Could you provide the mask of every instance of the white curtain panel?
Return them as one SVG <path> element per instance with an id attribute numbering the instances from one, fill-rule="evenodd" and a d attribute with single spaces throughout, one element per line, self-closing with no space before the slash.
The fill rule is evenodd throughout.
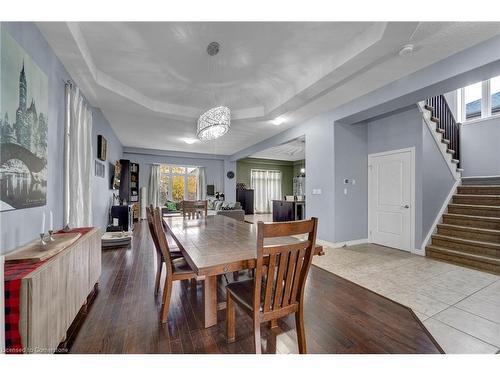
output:
<path id="1" fill-rule="evenodd" d="M 65 148 L 65 222 L 70 228 L 88 226 L 92 226 L 92 181 L 93 177 L 92 172 L 93 157 L 92 136 L 92 113 L 83 96 L 78 88 L 66 85 L 66 125 Z"/>
<path id="2" fill-rule="evenodd" d="M 149 204 L 152 204 L 154 208 L 155 207 L 159 207 L 159 192 L 160 170 L 160 165 L 154 164 L 151 167 L 151 171 L 148 190 L 149 190 Z"/>
<path id="3" fill-rule="evenodd" d="M 282 179 L 280 171 L 268 170 L 251 170 L 251 188 L 254 189 L 255 209 L 256 213 L 272 213 L 272 200 L 277 200 L 281 199 L 281 183 Z"/>
<path id="4" fill-rule="evenodd" d="M 198 167 L 198 179 L 197 194 L 198 200 L 206 200 L 206 171 L 205 167 Z"/>
<path id="5" fill-rule="evenodd" d="M 267 189 L 268 195 L 267 199 L 268 211 L 270 214 L 272 211 L 272 200 L 282 200 L 282 188 L 281 190 L 282 182 L 282 175 L 280 171 L 269 170 L 268 173 L 268 180 Z"/>

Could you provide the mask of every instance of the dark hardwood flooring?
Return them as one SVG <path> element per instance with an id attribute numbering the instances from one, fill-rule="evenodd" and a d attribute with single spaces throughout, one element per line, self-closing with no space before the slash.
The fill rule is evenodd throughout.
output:
<path id="1" fill-rule="evenodd" d="M 155 258 L 152 241 L 145 221 L 136 225 L 132 247 L 103 251 L 103 267 L 98 293 L 70 348 L 70 353 L 252 353 L 252 322 L 246 314 L 237 312 L 236 342 L 227 345 L 225 327 L 225 310 L 219 311 L 219 324 L 208 329 L 203 328 L 202 281 L 193 289 L 189 282 L 174 285 L 168 323 L 162 325 L 159 320 L 160 304 L 159 299 L 154 297 Z M 439 353 L 439 348 L 428 332 L 409 309 L 335 275 L 313 266 L 307 281 L 305 300 L 305 322 L 308 353 Z M 272 330 L 266 325 L 262 325 L 262 344 L 264 353 L 298 353 L 294 319 L 293 315 L 279 321 L 279 327 Z M 220 299 L 224 299 L 224 279 L 219 281 Z"/>

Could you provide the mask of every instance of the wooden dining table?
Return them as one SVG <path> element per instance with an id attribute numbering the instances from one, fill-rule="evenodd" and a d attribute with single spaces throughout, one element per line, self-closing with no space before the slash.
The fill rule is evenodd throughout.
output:
<path id="1" fill-rule="evenodd" d="M 180 217 L 168 217 L 162 218 L 169 227 L 170 234 L 184 256 L 187 262 L 198 276 L 204 276 L 204 326 L 207 328 L 217 324 L 217 310 L 225 308 L 225 302 L 217 303 L 217 276 L 236 271 L 251 269 L 255 268 L 257 248 L 257 226 L 246 222 L 240 221 L 221 215 L 213 215 L 194 219 L 187 219 Z M 297 242 L 297 238 L 291 237 L 279 237 L 267 240 L 266 244 L 283 244 Z M 323 255 L 323 249 L 318 244 L 315 248 L 315 255 Z"/>

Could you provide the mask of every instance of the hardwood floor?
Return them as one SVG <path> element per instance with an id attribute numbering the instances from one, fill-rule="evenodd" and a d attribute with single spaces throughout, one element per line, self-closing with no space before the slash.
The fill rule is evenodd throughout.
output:
<path id="1" fill-rule="evenodd" d="M 203 290 L 201 281 L 195 289 L 187 282 L 178 283 L 173 290 L 168 323 L 162 325 L 159 320 L 160 300 L 154 297 L 155 261 L 153 246 L 145 221 L 137 223 L 131 248 L 103 250 L 103 270 L 99 285 L 99 291 L 70 349 L 70 353 L 252 353 L 252 322 L 246 314 L 237 311 L 236 342 L 226 344 L 225 311 L 219 311 L 219 324 L 207 329 L 203 329 Z M 440 353 L 439 347 L 411 311 L 407 308 L 326 271 L 312 266 L 306 286 L 305 305 L 305 328 L 309 353 Z M 279 321 L 279 327 L 271 330 L 267 325 L 262 325 L 262 344 L 264 353 L 298 353 L 297 340 L 293 315 Z M 219 292 L 224 300 L 224 281 L 219 280 Z"/>

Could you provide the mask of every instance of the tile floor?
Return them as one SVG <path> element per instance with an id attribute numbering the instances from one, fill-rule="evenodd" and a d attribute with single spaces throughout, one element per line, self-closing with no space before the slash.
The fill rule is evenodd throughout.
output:
<path id="1" fill-rule="evenodd" d="M 428 258 L 373 244 L 365 244 L 341 248 L 325 248 L 326 255 L 314 258 L 314 264 L 329 271 L 352 281 L 411 308 L 442 347 L 446 353 L 500 353 L 500 276 L 474 270 L 434 260 Z"/>

